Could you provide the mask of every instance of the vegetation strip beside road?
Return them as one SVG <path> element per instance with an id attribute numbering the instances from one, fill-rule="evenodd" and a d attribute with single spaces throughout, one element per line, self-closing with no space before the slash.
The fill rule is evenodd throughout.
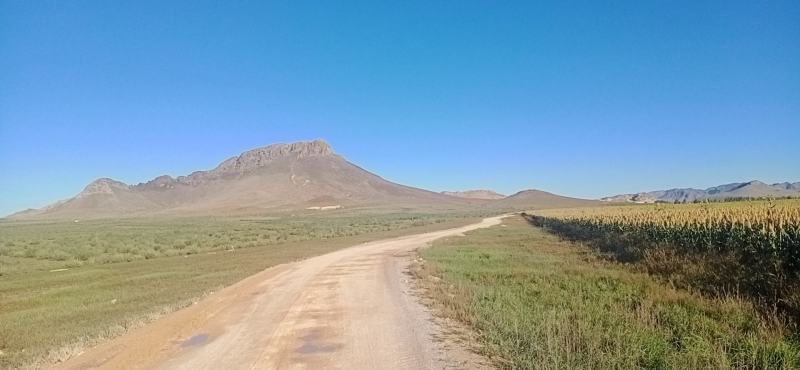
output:
<path id="1" fill-rule="evenodd" d="M 167 313 L 191 304 L 203 296 L 271 266 L 302 259 L 369 241 L 460 226 L 474 222 L 478 219 L 461 215 L 377 215 L 336 219 L 320 218 L 269 221 L 200 219 L 196 220 L 178 219 L 153 225 L 141 220 L 99 221 L 94 225 L 41 224 L 12 229 L 11 225 L 2 225 L 0 240 L 12 241 L 0 255 L 0 368 L 15 368 L 40 365 L 64 359 L 98 342 L 121 334 Z M 8 253 L 24 252 L 32 247 L 20 245 L 19 239 L 48 249 L 48 241 L 94 241 L 92 249 L 78 242 L 69 249 L 88 254 L 86 258 L 61 260 L 61 253 L 48 260 L 46 252 L 32 258 L 8 256 Z M 108 263 L 106 257 L 118 254 L 118 247 L 132 257 L 132 262 Z M 153 250 L 154 240 L 162 243 L 164 256 L 148 258 L 141 252 Z M 129 227 L 135 229 L 127 234 L 134 242 L 121 237 Z M 171 256 L 177 250 L 183 254 Z"/>
<path id="2" fill-rule="evenodd" d="M 532 223 L 568 239 L 587 242 L 592 246 L 618 260 L 634 263 L 644 271 L 664 278 L 672 284 L 697 290 L 710 295 L 723 296 L 733 293 L 748 298 L 760 308 L 764 315 L 787 321 L 788 325 L 800 325 L 800 199 L 784 199 L 692 204 L 633 206 L 552 210 L 541 210 L 527 217 Z"/>
<path id="3" fill-rule="evenodd" d="M 782 326 L 762 318 L 752 303 L 731 297 L 712 299 L 667 286 L 659 280 L 620 264 L 601 258 L 584 245 L 568 242 L 531 225 L 521 217 L 506 218 L 504 225 L 468 233 L 466 237 L 442 239 L 420 253 L 425 261 L 419 271 L 420 282 L 430 295 L 438 313 L 466 324 L 475 330 L 482 345 L 481 350 L 503 368 L 557 369 L 566 368 L 588 369 L 603 368 L 800 368 L 800 346 Z"/>

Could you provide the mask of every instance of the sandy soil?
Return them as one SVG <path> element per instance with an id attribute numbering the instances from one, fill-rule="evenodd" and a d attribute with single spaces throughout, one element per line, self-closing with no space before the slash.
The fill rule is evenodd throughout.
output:
<path id="1" fill-rule="evenodd" d="M 61 369 L 108 368 L 247 369 L 307 368 L 318 369 L 422 369 L 471 368 L 479 365 L 464 348 L 443 339 L 429 312 L 412 293 L 406 272 L 413 251 L 433 240 L 500 223 L 501 217 L 495 217 L 464 227 L 367 243 L 298 262 L 273 267 L 222 290 L 196 304 L 92 349 L 55 367 Z"/>

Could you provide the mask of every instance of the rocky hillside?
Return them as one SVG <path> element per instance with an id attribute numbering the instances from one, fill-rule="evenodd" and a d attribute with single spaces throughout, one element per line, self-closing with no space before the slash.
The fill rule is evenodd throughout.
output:
<path id="1" fill-rule="evenodd" d="M 165 175 L 140 184 L 130 185 L 109 178 L 101 178 L 89 184 L 75 197 L 38 210 L 27 210 L 16 215 L 21 218 L 61 218 L 193 214 L 251 214 L 271 210 L 337 209 L 359 207 L 376 207 L 448 209 L 469 206 L 471 201 L 390 182 L 351 163 L 339 155 L 323 140 L 288 144 L 276 144 L 248 151 L 222 162 L 214 169 L 196 172 L 175 178 Z"/>

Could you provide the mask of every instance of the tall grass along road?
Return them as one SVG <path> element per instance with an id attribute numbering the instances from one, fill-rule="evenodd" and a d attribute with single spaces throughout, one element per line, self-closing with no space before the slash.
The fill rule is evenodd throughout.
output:
<path id="1" fill-rule="evenodd" d="M 110 368 L 128 367 L 197 369 L 202 368 L 350 368 L 411 369 L 464 367 L 447 358 L 441 344 L 433 341 L 434 328 L 424 308 L 409 294 L 404 271 L 414 250 L 436 239 L 498 224 L 501 217 L 493 217 L 472 225 L 362 244 L 298 262 L 277 266 L 259 273 L 216 293 L 196 304 L 92 349 L 58 366 L 59 369 Z"/>
<path id="2" fill-rule="evenodd" d="M 541 228 L 534 227 L 521 216 L 504 219 L 502 226 L 473 231 L 464 237 L 442 239 L 421 252 L 424 262 L 418 273 L 438 314 L 458 321 L 473 329 L 482 345 L 480 351 L 489 356 L 498 367 L 513 369 L 794 369 L 800 367 L 800 344 L 790 328 L 768 316 L 762 316 L 752 301 L 734 296 L 706 296 L 673 287 L 659 278 L 640 272 L 633 266 L 608 260 L 583 244 L 565 241 Z"/>

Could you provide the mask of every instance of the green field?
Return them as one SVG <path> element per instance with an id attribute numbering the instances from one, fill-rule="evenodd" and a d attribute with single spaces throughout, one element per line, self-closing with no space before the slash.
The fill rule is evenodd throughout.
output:
<path id="1" fill-rule="evenodd" d="M 471 215 L 390 214 L 370 216 L 293 217 L 278 219 L 197 218 L 193 219 L 127 219 L 75 222 L 0 222 L 0 369 L 33 366 L 60 360 L 106 338 L 113 337 L 166 313 L 188 305 L 205 295 L 271 266 L 324 253 L 366 241 L 462 225 L 477 220 Z"/>
<path id="2" fill-rule="evenodd" d="M 543 369 L 791 369 L 800 367 L 800 345 L 796 336 L 782 324 L 760 316 L 758 310 L 748 301 L 733 297 L 709 298 L 671 287 L 661 280 L 596 255 L 590 247 L 565 241 L 539 228 L 533 227 L 521 217 L 506 218 L 505 225 L 471 232 L 465 236 L 442 240 L 421 252 L 425 262 L 417 273 L 439 314 L 465 324 L 476 332 L 482 345 L 480 350 L 502 368 Z"/>
<path id="3" fill-rule="evenodd" d="M 30 268 L 29 262 L 18 258 L 53 262 L 42 264 L 43 267 L 66 268 L 92 264 L 125 262 L 169 256 L 198 254 L 240 248 L 247 248 L 299 241 L 325 239 L 406 228 L 440 222 L 450 216 L 414 214 L 390 214 L 371 217 L 363 216 L 325 217 L 320 216 L 277 218 L 140 218 L 83 221 L 79 222 L 0 222 L 0 274 L 19 268 Z"/>

